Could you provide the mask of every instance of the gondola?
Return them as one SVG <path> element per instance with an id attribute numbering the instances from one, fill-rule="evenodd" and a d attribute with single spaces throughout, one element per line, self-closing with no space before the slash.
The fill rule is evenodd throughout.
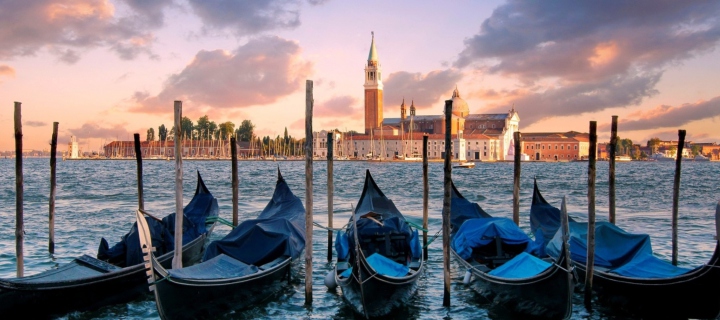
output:
<path id="1" fill-rule="evenodd" d="M 595 231 L 595 254 L 593 270 L 593 291 L 597 294 L 598 302 L 616 312 L 636 317 L 669 319 L 674 318 L 683 318 L 714 319 L 720 316 L 720 293 L 717 289 L 720 284 L 720 242 L 716 241 L 714 253 L 707 263 L 692 269 L 677 267 L 653 255 L 649 236 L 645 234 L 631 234 L 608 222 L 597 221 Z M 570 248 L 572 260 L 578 275 L 578 283 L 584 283 L 586 274 L 587 232 L 587 223 L 570 222 Z M 557 209 L 547 203 L 540 193 L 535 182 L 531 216 L 537 223 L 537 227 L 544 227 L 550 234 L 553 226 L 547 223 L 547 216 Z M 548 241 L 546 252 L 551 255 L 557 255 L 556 237 Z M 716 209 L 716 232 L 720 232 L 718 225 L 720 217 L 720 202 Z"/>
<path id="2" fill-rule="evenodd" d="M 451 182 L 451 211 L 450 215 L 451 229 L 451 253 L 463 269 L 467 270 L 463 281 L 481 296 L 480 302 L 490 303 L 490 310 L 506 318 L 535 319 L 568 319 L 572 311 L 572 299 L 574 283 L 566 250 L 556 259 L 541 259 L 542 255 L 537 244 L 511 220 L 506 218 L 495 218 L 488 214 L 476 203 L 471 202 L 461 195 L 455 186 Z"/>
<path id="3" fill-rule="evenodd" d="M 345 231 L 338 233 L 335 245 L 337 256 L 335 267 L 324 283 L 332 289 L 338 284 L 341 288 L 343 299 L 355 312 L 366 318 L 386 316 L 394 310 L 405 305 L 415 293 L 424 267 L 424 261 L 417 230 L 412 228 L 394 204 L 378 187 L 367 169 L 363 190 Z"/>
<path id="4" fill-rule="evenodd" d="M 276 294 L 282 287 L 282 280 L 290 280 L 291 264 L 301 255 L 305 248 L 305 209 L 300 199 L 293 194 L 278 170 L 278 178 L 272 198 L 256 219 L 245 220 L 224 237 L 209 244 L 201 263 L 178 269 L 167 269 L 151 254 L 146 255 L 146 266 L 150 273 L 149 281 L 155 283 L 151 287 L 154 292 L 157 309 L 162 319 L 211 319 L 227 313 L 245 308 Z M 138 211 L 137 218 L 142 230 L 147 231 L 142 214 Z M 149 233 L 145 232 L 145 237 L 140 238 L 145 249 L 149 246 Z"/>
<path id="5" fill-rule="evenodd" d="M 11 318 L 51 318 L 63 315 L 73 311 L 85 311 L 94 310 L 107 305 L 128 302 L 147 292 L 148 285 L 146 279 L 142 257 L 138 244 L 137 225 L 133 224 L 131 231 L 122 237 L 121 241 L 112 247 L 108 246 L 107 241 L 103 238 L 96 258 L 86 254 L 58 267 L 28 277 L 0 279 L 0 315 Z M 195 195 L 183 211 L 186 220 L 183 241 L 183 260 L 185 264 L 193 264 L 200 260 L 204 251 L 205 241 L 215 226 L 214 218 L 218 215 L 217 199 L 207 189 L 198 171 Z M 173 257 L 175 213 L 167 216 L 160 221 L 149 217 L 147 222 L 152 228 L 152 239 L 160 254 L 158 258 L 159 263 L 169 266 Z"/>

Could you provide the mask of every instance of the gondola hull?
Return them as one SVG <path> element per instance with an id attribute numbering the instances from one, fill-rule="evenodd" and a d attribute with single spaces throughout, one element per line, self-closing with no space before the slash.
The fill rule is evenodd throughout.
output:
<path id="1" fill-rule="evenodd" d="M 102 261 L 89 257 L 76 259 L 57 269 L 48 270 L 38 274 L 22 278 L 12 279 L 0 279 L 0 314 L 11 317 L 53 318 L 74 311 L 83 311 L 94 310 L 106 305 L 120 303 L 126 303 L 149 291 L 143 263 L 124 268 L 114 267 Z M 207 235 L 202 235 L 183 247 L 183 263 L 187 265 L 196 263 L 201 259 Z M 166 266 L 170 267 L 174 252 L 170 252 L 158 258 L 159 262 Z"/>
<path id="2" fill-rule="evenodd" d="M 418 282 L 425 264 L 421 261 L 418 269 L 412 271 L 412 274 L 404 277 L 390 277 L 379 274 L 370 267 L 365 259 L 361 257 L 360 262 L 353 267 L 352 276 L 347 278 L 339 277 L 340 270 L 335 269 L 336 282 L 342 290 L 343 298 L 352 309 L 359 314 L 369 317 L 376 317 L 383 316 L 389 313 L 394 309 L 405 305 L 410 300 L 417 290 Z M 361 278 L 362 284 L 359 281 Z"/>
<path id="3" fill-rule="evenodd" d="M 18 278 L 0 279 L 0 315 L 12 317 L 52 318 L 74 311 L 85 311 L 94 310 L 106 305 L 128 302 L 149 291 L 144 263 L 132 264 L 121 267 L 87 255 L 83 255 L 66 264 L 34 275 Z M 183 245 L 183 264 L 191 265 L 200 261 L 204 253 L 206 241 L 214 229 L 215 223 L 206 219 L 218 216 L 217 201 L 207 189 L 198 171 L 198 178 L 195 194 L 183 211 L 184 215 L 205 222 L 203 229 L 197 228 L 192 230 L 200 230 L 194 238 Z M 159 264 L 170 267 L 174 254 L 173 250 L 169 249 L 158 258 Z M 122 248 L 130 234 L 129 232 L 117 246 Z M 123 255 L 128 253 L 132 256 L 133 252 L 125 250 Z"/>
<path id="4" fill-rule="evenodd" d="M 288 258 L 266 270 L 243 277 L 208 280 L 176 279 L 171 277 L 164 279 L 168 274 L 156 265 L 154 267 L 156 279 L 163 279 L 155 283 L 155 294 L 158 311 L 162 319 L 210 319 L 233 311 L 245 309 L 269 298 L 281 291 L 282 287 L 289 281 L 292 260 Z"/>
<path id="5" fill-rule="evenodd" d="M 630 278 L 611 273 L 595 270 L 593 274 L 593 290 L 597 295 L 599 302 L 615 311 L 634 316 L 669 319 L 674 318 L 714 319 L 720 316 L 720 292 L 717 288 L 720 284 L 720 242 L 717 242 L 714 254 L 707 264 L 692 271 L 677 277 L 656 279 Z M 577 264 L 576 268 L 580 283 L 584 283 L 586 272 L 586 265 Z"/>
<path id="6" fill-rule="evenodd" d="M 574 283 L 571 272 L 559 266 L 566 265 L 563 256 L 560 261 L 534 277 L 515 279 L 510 279 L 495 277 L 475 268 L 468 262 L 463 259 L 451 247 L 451 252 L 463 269 L 471 271 L 474 280 L 468 285 L 482 297 L 481 303 L 490 302 L 493 310 L 500 313 L 527 319 L 566 319 L 570 317 L 572 310 L 572 299 Z"/>

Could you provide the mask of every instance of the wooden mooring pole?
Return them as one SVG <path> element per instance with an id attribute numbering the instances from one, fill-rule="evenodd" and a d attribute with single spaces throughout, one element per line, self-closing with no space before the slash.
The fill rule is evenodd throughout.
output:
<path id="1" fill-rule="evenodd" d="M 609 164 L 609 222 L 615 225 L 616 207 L 616 201 L 615 194 L 616 196 L 615 181 L 615 162 L 617 141 L 618 119 L 617 115 L 612 115 L 611 133 L 611 137 L 610 142 L 608 146 L 609 156 L 608 160 Z"/>
<path id="2" fill-rule="evenodd" d="M 332 261 L 332 255 L 333 233 L 332 229 L 333 227 L 333 198 L 334 194 L 333 173 L 334 139 L 334 131 L 327 134 L 327 148 L 328 152 L 327 157 L 327 187 L 328 209 L 328 245 L 327 260 L 328 262 Z"/>
<path id="3" fill-rule="evenodd" d="M 23 203 L 23 196 L 24 192 L 23 188 L 22 147 L 22 137 L 21 106 L 21 102 L 14 102 L 14 122 L 16 170 L 16 227 L 15 231 L 16 247 L 16 265 L 17 277 L 23 277 L 24 264 L 23 255 L 24 230 Z"/>
<path id="4" fill-rule="evenodd" d="M 428 135 L 423 135 L 423 165 L 422 163 L 423 171 L 423 236 L 423 258 L 426 262 L 428 258 L 428 220 L 429 198 L 428 160 Z M 415 148 L 411 147 L 411 151 Z"/>
<path id="5" fill-rule="evenodd" d="M 678 211 L 679 191 L 681 172 L 682 155 L 684 147 L 686 132 L 685 130 L 679 130 L 678 132 L 679 138 L 676 159 L 676 166 L 674 178 L 673 192 L 672 225 L 672 264 L 677 266 L 678 248 Z"/>
<path id="6" fill-rule="evenodd" d="M 589 154 L 588 181 L 588 219 L 587 242 L 587 258 L 584 299 L 585 306 L 587 310 L 591 310 L 592 291 L 592 287 L 594 264 L 595 240 L 595 189 L 596 167 L 597 145 L 597 121 L 590 121 L 590 130 L 589 141 L 590 139 Z"/>
<path id="7" fill-rule="evenodd" d="M 134 147 L 137 165 L 137 176 L 138 198 L 138 208 L 144 211 L 144 197 L 143 193 L 142 160 L 141 146 L 140 137 L 139 133 L 134 133 Z"/>
<path id="8" fill-rule="evenodd" d="M 54 231 L 55 219 L 55 209 L 56 187 L 56 161 L 58 128 L 59 124 L 58 122 L 53 122 L 53 130 L 51 143 L 50 166 L 50 186 L 49 209 L 49 236 L 48 249 L 50 254 L 54 254 L 54 250 L 55 244 L 54 239 L 55 229 Z"/>
<path id="9" fill-rule="evenodd" d="M 175 224 L 174 254 L 172 262 L 172 269 L 178 269 L 182 268 L 182 243 L 183 209 L 183 179 L 182 156 L 182 151 L 184 143 L 182 140 L 182 101 L 174 101 L 174 116 L 175 128 L 174 132 L 175 162 L 175 205 L 176 209 Z"/>
<path id="10" fill-rule="evenodd" d="M 522 150 L 521 145 L 521 132 L 514 132 L 514 176 L 513 199 L 513 221 L 519 226 L 520 197 L 520 187 L 521 165 L 521 154 Z"/>
<path id="11" fill-rule="evenodd" d="M 231 148 L 231 162 L 232 186 L 231 184 L 232 192 L 232 200 L 233 206 L 232 215 L 232 219 L 233 226 L 237 226 L 239 222 L 238 219 L 238 205 L 239 199 L 238 193 L 239 183 L 238 179 L 237 166 L 237 145 L 235 136 L 230 138 Z"/>
<path id="12" fill-rule="evenodd" d="M 312 146 L 313 142 L 312 125 L 313 106 L 314 102 L 313 95 L 313 80 L 306 80 L 306 108 L 305 131 L 306 135 L 305 148 L 305 171 L 306 177 L 305 190 L 306 188 L 305 200 L 306 216 L 305 214 L 306 233 L 305 266 L 305 305 L 312 305 L 312 238 L 313 224 L 312 201 L 313 159 L 313 150 Z"/>
<path id="13" fill-rule="evenodd" d="M 451 146 L 451 128 L 452 106 L 452 100 L 445 100 L 445 146 L 444 169 L 444 191 L 442 217 L 443 260 L 444 270 L 444 286 L 443 307 L 450 307 L 450 256 L 449 252 L 450 238 L 450 223 L 451 201 L 451 175 L 452 171 L 451 160 L 453 150 Z"/>

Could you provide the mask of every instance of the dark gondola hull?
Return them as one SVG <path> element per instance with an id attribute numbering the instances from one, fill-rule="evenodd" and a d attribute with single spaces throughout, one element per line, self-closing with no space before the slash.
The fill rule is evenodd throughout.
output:
<path id="1" fill-rule="evenodd" d="M 128 302 L 149 291 L 144 267 L 142 263 L 124 267 L 115 266 L 107 262 L 88 256 L 82 256 L 55 269 L 50 269 L 34 275 L 18 278 L 0 279 L 0 314 L 12 317 L 52 318 L 74 311 L 85 311 L 94 310 L 107 305 Z M 218 213 L 217 201 L 207 189 L 198 171 L 198 177 L 195 195 L 184 210 L 185 215 L 204 221 L 209 217 L 216 217 Z M 206 222 L 203 231 L 183 246 L 183 264 L 191 265 L 200 261 L 204 253 L 206 240 L 214 230 L 215 222 Z M 170 267 L 174 252 L 170 251 L 158 257 L 158 261 L 165 266 Z"/>
<path id="2" fill-rule="evenodd" d="M 450 250 L 463 269 L 470 270 L 475 280 L 470 283 L 471 288 L 482 297 L 480 303 L 492 302 L 490 307 L 501 313 L 523 318 L 546 319 L 566 319 L 570 317 L 572 310 L 572 297 L 574 284 L 572 274 L 561 266 L 565 264 L 564 257 L 557 264 L 553 264 L 549 269 L 534 277 L 521 279 L 507 279 L 494 277 L 472 267 L 470 263 L 461 258 L 453 249 Z"/>
<path id="3" fill-rule="evenodd" d="M 720 284 L 720 242 L 718 242 L 714 253 L 708 264 L 681 276 L 661 279 L 647 279 L 629 278 L 610 273 L 595 270 L 593 274 L 593 290 L 597 295 L 599 302 L 615 311 L 634 316 L 669 319 L 674 318 L 714 319 L 720 316 L 720 292 L 717 288 Z M 580 283 L 584 283 L 586 272 L 586 266 L 578 264 L 576 268 Z"/>
<path id="4" fill-rule="evenodd" d="M 394 309 L 407 304 L 417 291 L 419 279 L 425 264 L 421 261 L 420 267 L 412 274 L 405 277 L 389 277 L 378 274 L 369 267 L 365 259 L 361 258 L 361 264 L 353 266 L 353 276 L 346 278 L 339 278 L 337 269 L 336 272 L 336 282 L 341 288 L 343 294 L 343 298 L 347 304 L 351 306 L 354 311 L 361 315 L 367 314 L 368 317 L 376 317 L 383 316 L 389 313 Z M 363 279 L 362 289 L 357 279 Z"/>
<path id="5" fill-rule="evenodd" d="M 213 280 L 194 280 L 168 278 L 157 282 L 155 286 L 155 293 L 158 310 L 162 319 L 210 319 L 235 310 L 242 310 L 261 302 L 279 293 L 284 285 L 289 281 L 292 260 L 289 258 L 270 269 L 244 277 Z M 155 266 L 156 278 L 161 279 L 167 276 Z"/>
<path id="6" fill-rule="evenodd" d="M 720 316 L 720 293 L 717 289 L 720 284 L 720 242 L 716 242 L 716 248 L 710 260 L 703 266 L 678 276 L 663 278 L 640 278 L 626 277 L 600 270 L 596 267 L 593 273 L 592 286 L 600 304 L 611 309 L 615 313 L 621 313 L 635 317 L 666 319 L 677 318 L 685 319 L 689 318 L 714 319 Z M 555 212 L 560 211 L 548 203 L 542 196 L 535 181 L 531 211 L 531 225 L 538 230 L 542 229 L 546 235 L 553 234 L 557 227 L 552 221 L 557 220 Z M 586 266 L 584 262 L 573 261 L 579 284 L 584 284 L 586 276 Z M 718 220 L 718 210 L 716 216 L 716 224 Z"/>
<path id="7" fill-rule="evenodd" d="M 50 270 L 36 275 L 23 278 L 23 282 L 16 281 L 10 282 L 0 278 L 0 314 L 12 317 L 19 316 L 36 318 L 51 318 L 75 311 L 83 311 L 94 310 L 106 305 L 128 302 L 148 292 L 144 265 L 140 264 L 110 272 L 86 277 L 81 276 L 85 274 L 97 274 L 96 270 L 83 263 L 75 260 L 58 269 Z M 206 235 L 202 236 L 185 245 L 183 249 L 183 263 L 189 265 L 199 262 L 203 254 Z M 158 258 L 162 264 L 169 267 L 174 253 L 170 252 Z M 75 279 L 64 281 L 58 280 L 47 282 L 43 278 L 60 279 L 64 278 Z"/>

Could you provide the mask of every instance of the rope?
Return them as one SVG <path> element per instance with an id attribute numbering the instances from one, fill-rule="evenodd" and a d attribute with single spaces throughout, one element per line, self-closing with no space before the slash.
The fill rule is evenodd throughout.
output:
<path id="1" fill-rule="evenodd" d="M 419 225 L 408 220 L 406 220 L 407 223 L 413 227 L 414 227 L 419 230 L 426 232 L 430 232 L 428 230 Z"/>
<path id="2" fill-rule="evenodd" d="M 150 284 L 150 285 L 154 285 L 160 282 L 167 280 L 170 277 L 168 276 L 166 277 L 164 277 L 151 283 Z"/>
<path id="3" fill-rule="evenodd" d="M 206 218 L 206 223 L 211 223 L 218 222 L 227 226 L 232 227 L 230 228 L 235 228 L 235 226 L 229 221 L 222 218 L 218 216 L 213 216 L 215 217 L 210 217 Z"/>
<path id="4" fill-rule="evenodd" d="M 433 241 L 437 239 L 439 235 L 442 231 L 442 229 L 439 229 L 437 233 L 428 241 L 427 247 L 429 247 L 429 246 Z"/>
<path id="5" fill-rule="evenodd" d="M 316 222 L 313 221 L 313 225 L 314 225 L 318 227 L 326 230 L 337 231 L 337 232 L 344 231 L 345 227 L 346 229 L 347 224 L 344 226 L 340 228 L 332 228 L 326 227 L 321 225 Z"/>

